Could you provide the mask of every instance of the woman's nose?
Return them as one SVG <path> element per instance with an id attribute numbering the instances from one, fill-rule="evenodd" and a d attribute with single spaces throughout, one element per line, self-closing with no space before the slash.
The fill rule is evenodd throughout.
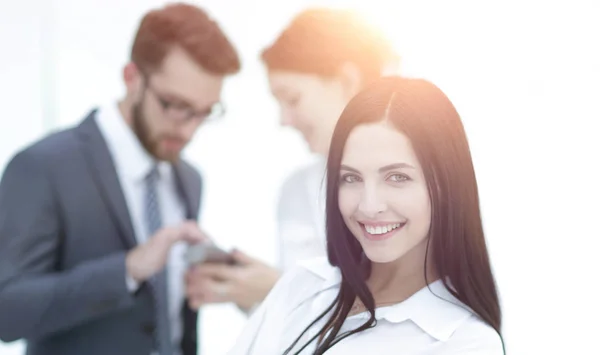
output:
<path id="1" fill-rule="evenodd" d="M 375 217 L 386 210 L 387 206 L 385 199 L 382 193 L 375 187 L 364 186 L 366 187 L 363 191 L 359 205 L 359 211 L 367 217 L 370 218 Z"/>

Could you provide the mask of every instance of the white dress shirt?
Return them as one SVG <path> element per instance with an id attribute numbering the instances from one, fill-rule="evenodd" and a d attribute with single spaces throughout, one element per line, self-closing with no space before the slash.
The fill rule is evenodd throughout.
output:
<path id="1" fill-rule="evenodd" d="M 326 166 L 325 159 L 319 157 L 317 161 L 293 173 L 284 183 L 281 190 L 279 199 L 277 221 L 279 250 L 278 265 L 281 270 L 289 270 L 300 261 L 326 255 L 325 207 L 326 183 L 325 171 Z"/>
<path id="2" fill-rule="evenodd" d="M 124 194 L 137 242 L 141 244 L 151 237 L 148 233 L 144 215 L 145 184 L 144 179 L 156 162 L 145 150 L 135 134 L 126 123 L 116 104 L 101 106 L 96 116 L 97 123 L 102 134 L 105 139 L 114 162 L 120 184 Z M 184 275 L 186 268 L 184 261 L 185 244 L 181 242 L 174 245 L 171 250 L 167 265 L 168 281 L 168 306 L 173 340 L 176 349 L 179 349 L 179 343 L 183 334 L 182 309 L 184 298 Z M 165 162 L 158 162 L 159 178 L 157 185 L 157 192 L 162 220 L 164 227 L 179 225 L 185 218 L 185 206 L 178 191 L 172 166 Z M 128 287 L 132 292 L 136 290 L 138 285 L 127 277 Z"/>
<path id="3" fill-rule="evenodd" d="M 447 291 L 440 279 L 425 287 L 403 302 L 390 306 L 376 309 L 377 326 L 348 337 L 327 350 L 328 355 L 376 354 L 433 355 L 502 355 L 503 350 L 500 338 L 493 328 L 482 321 Z M 301 264 L 282 277 L 263 303 L 252 316 L 229 355 L 281 355 L 312 321 L 328 307 L 338 294 L 341 277 L 339 269 L 330 266 L 326 258 L 318 258 Z M 347 318 L 340 333 L 357 328 L 370 317 L 367 311 Z M 308 331 L 291 353 L 295 353 L 309 339 L 316 335 L 327 320 L 328 315 Z M 316 348 L 315 341 L 300 354 L 312 354 Z"/>

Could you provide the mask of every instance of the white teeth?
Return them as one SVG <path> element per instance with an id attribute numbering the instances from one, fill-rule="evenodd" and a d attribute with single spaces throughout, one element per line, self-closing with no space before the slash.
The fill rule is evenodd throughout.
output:
<path id="1" fill-rule="evenodd" d="M 371 226 L 365 225 L 365 228 L 369 234 L 375 234 L 373 235 L 380 234 L 384 234 L 389 232 L 397 228 L 402 224 L 399 223 L 397 224 L 392 224 L 384 226 Z"/>

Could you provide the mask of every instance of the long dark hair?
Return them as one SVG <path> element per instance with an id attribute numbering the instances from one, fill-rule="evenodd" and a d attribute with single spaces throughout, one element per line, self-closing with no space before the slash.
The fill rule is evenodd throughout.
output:
<path id="1" fill-rule="evenodd" d="M 315 354 L 322 354 L 342 339 L 376 325 L 374 299 L 366 283 L 370 273 L 370 263 L 364 256 L 361 246 L 343 221 L 338 204 L 339 173 L 345 143 L 351 131 L 358 125 L 386 120 L 409 138 L 422 167 L 428 187 L 432 208 L 431 221 L 427 249 L 431 248 L 433 265 L 448 291 L 473 311 L 479 317 L 501 334 L 501 312 L 494 278 L 491 269 L 481 219 L 477 184 L 470 151 L 463 125 L 454 106 L 440 89 L 426 80 L 395 77 L 386 77 L 378 80 L 353 98 L 342 113 L 334 132 L 327 165 L 327 197 L 326 208 L 327 230 L 327 249 L 329 262 L 341 270 L 342 280 L 337 298 L 318 318 L 313 321 L 287 350 L 286 355 L 294 348 L 305 332 L 333 310 L 332 314 L 318 334 L 307 342 L 297 354 L 314 341 L 319 341 Z M 371 314 L 369 320 L 358 328 L 339 335 L 338 334 L 357 296 Z"/>

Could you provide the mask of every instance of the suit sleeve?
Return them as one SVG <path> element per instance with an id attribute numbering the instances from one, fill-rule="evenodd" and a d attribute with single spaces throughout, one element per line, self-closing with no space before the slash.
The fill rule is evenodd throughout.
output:
<path id="1" fill-rule="evenodd" d="M 28 339 L 43 337 L 58 332 L 67 331 L 86 322 L 110 313 L 133 305 L 133 296 L 128 292 L 125 280 L 125 251 L 86 262 L 68 270 L 56 271 L 61 246 L 60 239 L 63 227 L 60 214 L 60 202 L 55 194 L 48 170 L 44 169 L 43 159 L 26 150 L 14 157 L 9 163 L 0 182 L 0 340 L 11 341 L 23 338 Z"/>

